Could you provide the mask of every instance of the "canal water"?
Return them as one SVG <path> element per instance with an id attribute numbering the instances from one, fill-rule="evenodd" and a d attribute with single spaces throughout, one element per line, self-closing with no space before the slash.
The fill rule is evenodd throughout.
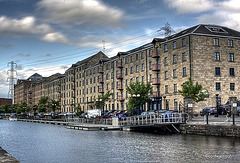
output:
<path id="1" fill-rule="evenodd" d="M 174 135 L 165 135 L 146 133 L 141 133 L 122 131 L 88 131 L 68 129 L 64 126 L 53 125 L 49 124 L 43 124 L 24 122 L 12 122 L 4 120 L 0 120 L 0 146 L 22 163 L 96 163 L 115 163 L 154 162 L 158 163 L 173 162 L 181 163 L 190 162 L 194 163 L 209 162 L 239 162 L 240 158 L 240 140 L 236 138 L 220 137 L 207 136 L 185 135 L 178 134 Z"/>

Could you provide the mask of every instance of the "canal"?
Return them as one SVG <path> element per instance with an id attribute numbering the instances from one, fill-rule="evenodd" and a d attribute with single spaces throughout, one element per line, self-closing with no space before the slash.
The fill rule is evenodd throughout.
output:
<path id="1" fill-rule="evenodd" d="M 176 162 L 180 163 L 191 162 L 239 162 L 240 156 L 240 140 L 236 138 L 222 137 L 186 135 L 166 135 L 146 133 L 141 133 L 121 131 L 88 131 L 67 129 L 63 126 L 23 122 L 12 122 L 4 120 L 0 120 L 0 146 L 22 163 L 89 163 L 99 163 L 148 162 Z"/>

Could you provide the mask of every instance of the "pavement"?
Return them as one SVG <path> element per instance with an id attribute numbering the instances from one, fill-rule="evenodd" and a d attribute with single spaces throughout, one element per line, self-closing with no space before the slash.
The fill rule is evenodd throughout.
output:
<path id="1" fill-rule="evenodd" d="M 229 117 L 231 118 L 226 117 L 226 115 L 220 115 L 217 117 L 213 116 L 215 115 L 212 115 L 208 116 L 208 125 L 213 125 L 228 126 L 232 126 L 233 124 L 233 116 Z M 187 122 L 187 124 L 195 124 L 202 125 L 207 124 L 206 117 L 202 116 L 194 116 L 192 120 Z M 240 126 L 240 116 L 234 116 L 235 124 L 235 126 Z"/>
<path id="2" fill-rule="evenodd" d="M 0 147 L 0 163 L 19 163 L 19 161 L 14 158 L 14 157 L 9 154 L 4 150 Z"/>

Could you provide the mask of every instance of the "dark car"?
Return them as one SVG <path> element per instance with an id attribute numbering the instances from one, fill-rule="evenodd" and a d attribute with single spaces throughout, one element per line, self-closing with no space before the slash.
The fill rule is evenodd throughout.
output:
<path id="1" fill-rule="evenodd" d="M 209 114 L 207 115 L 212 115 L 217 114 L 217 110 L 216 107 L 205 107 L 204 109 L 200 111 L 200 115 L 202 116 L 205 115 Z"/>
<path id="2" fill-rule="evenodd" d="M 220 105 L 218 108 L 218 114 L 222 115 L 226 115 L 228 110 L 230 109 L 230 106 L 228 105 Z"/>
<path id="3" fill-rule="evenodd" d="M 180 114 L 176 111 L 166 111 L 165 113 L 161 115 L 162 121 L 165 122 L 174 122 L 178 120 L 179 120 L 180 116 Z"/>

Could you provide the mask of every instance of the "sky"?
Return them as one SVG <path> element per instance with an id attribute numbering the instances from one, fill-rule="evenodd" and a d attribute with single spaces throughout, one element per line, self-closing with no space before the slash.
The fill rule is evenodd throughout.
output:
<path id="1" fill-rule="evenodd" d="M 168 22 L 175 33 L 198 24 L 213 24 L 225 26 L 240 31 L 240 0 L 0 0 L 0 98 L 7 98 L 9 93 L 10 61 L 16 63 L 14 75 L 15 82 L 19 79 L 26 79 L 35 73 L 47 77 L 55 73 L 62 73 L 73 64 L 98 52 L 103 51 L 110 57 L 115 55 L 119 52 L 123 52 L 150 42 L 157 37 L 164 37 L 164 32 L 158 30 Z"/>

